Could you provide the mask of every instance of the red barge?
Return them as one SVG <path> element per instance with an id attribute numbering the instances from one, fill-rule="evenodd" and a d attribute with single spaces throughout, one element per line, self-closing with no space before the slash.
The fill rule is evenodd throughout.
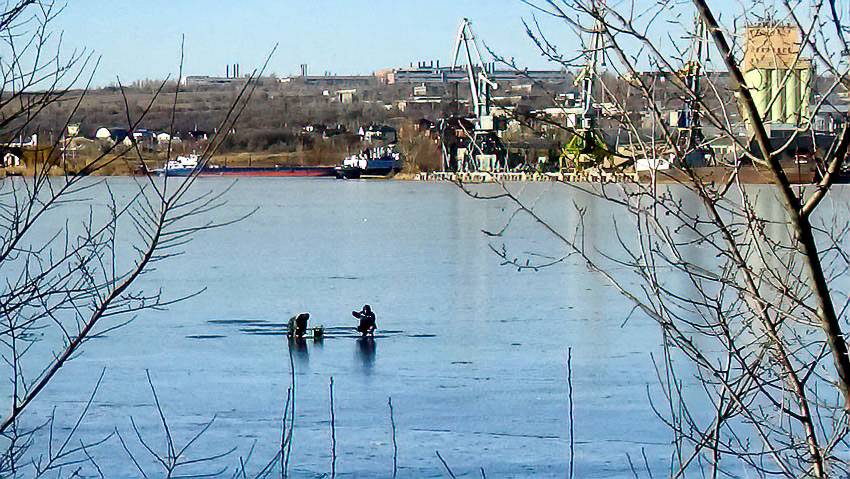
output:
<path id="1" fill-rule="evenodd" d="M 192 154 L 187 156 L 179 156 L 175 159 L 168 161 L 165 167 L 150 171 L 161 176 L 188 176 L 195 173 L 201 176 L 226 176 L 230 177 L 247 176 L 282 177 L 332 177 L 336 176 L 335 166 L 287 166 L 283 165 L 265 166 L 224 166 L 213 164 L 203 164 L 198 154 Z"/>

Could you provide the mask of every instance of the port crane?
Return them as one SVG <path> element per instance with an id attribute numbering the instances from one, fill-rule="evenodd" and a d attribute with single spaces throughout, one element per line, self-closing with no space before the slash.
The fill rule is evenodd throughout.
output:
<path id="1" fill-rule="evenodd" d="M 703 66 L 708 59 L 708 32 L 704 22 L 698 16 L 695 21 L 695 34 L 692 39 L 688 60 L 683 69 L 678 73 L 686 88 L 685 96 L 679 115 L 677 127 L 679 131 L 677 145 L 680 150 L 684 152 L 684 160 L 695 166 L 701 166 L 705 162 L 706 152 L 702 150 L 701 144 L 704 139 L 701 126 L 701 96 L 700 92 Z"/>
<path id="2" fill-rule="evenodd" d="M 572 170 L 578 172 L 590 167 L 597 166 L 610 156 L 610 152 L 598 130 L 597 120 L 599 113 L 593 93 L 593 89 L 598 77 L 598 68 L 603 59 L 605 44 L 603 36 L 604 28 L 602 16 L 604 12 L 604 1 L 595 1 L 593 4 L 595 23 L 591 33 L 590 41 L 585 53 L 586 59 L 586 65 L 579 78 L 581 85 L 579 110 L 572 125 L 567 125 L 572 128 L 572 137 L 562 151 L 560 158 L 560 169 L 565 170 Z"/>
<path id="3" fill-rule="evenodd" d="M 489 78 L 478 47 L 474 33 L 472 32 L 471 23 L 468 18 L 463 18 L 458 30 L 454 48 L 454 56 L 451 68 L 457 68 L 459 59 L 463 50 L 466 60 L 466 68 L 474 114 L 479 124 L 482 119 L 490 116 L 490 90 L 498 88 L 498 84 Z"/>
<path id="4" fill-rule="evenodd" d="M 498 134 L 498 123 L 492 112 L 491 91 L 498 88 L 498 84 L 488 76 L 488 69 L 483 60 L 469 18 L 463 18 L 459 26 L 454 46 L 452 68 L 457 68 L 461 59 L 465 59 L 465 68 L 469 85 L 473 119 L 472 124 L 460 118 L 450 120 L 448 125 L 444 124 L 441 129 L 444 133 L 443 144 L 444 170 L 456 168 L 460 171 L 497 171 L 506 169 L 507 152 Z M 464 133 L 467 143 L 466 154 L 460 155 L 453 161 L 452 149 L 447 144 L 445 131 L 450 128 Z"/>

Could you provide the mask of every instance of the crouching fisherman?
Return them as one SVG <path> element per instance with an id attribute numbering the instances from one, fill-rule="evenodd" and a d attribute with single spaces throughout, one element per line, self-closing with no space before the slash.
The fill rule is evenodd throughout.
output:
<path id="1" fill-rule="evenodd" d="M 370 306 L 366 303 L 361 311 L 352 311 L 352 315 L 360 320 L 360 325 L 355 329 L 365 337 L 368 334 L 374 335 L 374 331 L 376 328 L 376 317 Z"/>
<path id="2" fill-rule="evenodd" d="M 287 335 L 291 338 L 296 338 L 300 339 L 303 338 L 308 328 L 309 313 L 305 312 L 289 318 Z"/>

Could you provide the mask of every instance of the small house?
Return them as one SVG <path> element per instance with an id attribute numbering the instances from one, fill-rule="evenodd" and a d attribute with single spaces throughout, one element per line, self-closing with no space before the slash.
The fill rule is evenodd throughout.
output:
<path id="1" fill-rule="evenodd" d="M 362 127 L 358 132 L 364 141 L 370 142 L 379 141 L 393 143 L 397 141 L 397 133 L 396 129 L 385 125 L 371 125 L 364 128 Z"/>
<path id="2" fill-rule="evenodd" d="M 357 90 L 355 89 L 347 89 L 341 90 L 336 91 L 336 100 L 342 103 L 353 103 L 356 98 L 356 94 Z"/>
<path id="3" fill-rule="evenodd" d="M 21 148 L 9 147 L 0 147 L 0 167 L 6 168 L 7 167 L 15 167 L 23 165 L 23 151 Z"/>
<path id="4" fill-rule="evenodd" d="M 209 136 L 208 132 L 201 130 L 192 130 L 187 132 L 190 137 L 194 140 L 197 141 L 201 141 L 208 140 Z"/>
<path id="5" fill-rule="evenodd" d="M 114 143 L 125 142 L 131 134 L 128 129 L 112 127 L 112 128 L 101 127 L 96 131 L 95 138 L 100 141 Z"/>

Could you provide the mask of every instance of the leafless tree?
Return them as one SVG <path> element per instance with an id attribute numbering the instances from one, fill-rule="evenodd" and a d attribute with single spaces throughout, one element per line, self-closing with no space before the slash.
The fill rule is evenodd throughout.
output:
<path id="1" fill-rule="evenodd" d="M 0 142 L 6 143 L 32 129 L 40 114 L 49 106 L 63 98 L 74 84 L 84 79 L 91 63 L 96 63 L 91 52 L 76 50 L 66 55 L 61 46 L 61 35 L 52 29 L 53 21 L 62 11 L 61 5 L 53 1 L 27 0 L 8 0 L 3 2 L 3 10 L 0 14 L 0 40 L 3 56 L 0 67 Z"/>
<path id="2" fill-rule="evenodd" d="M 618 132 L 606 138 L 611 153 L 649 166 L 639 182 L 559 184 L 617 206 L 611 217 L 612 243 L 590 244 L 583 236 L 588 207 L 577 206 L 578 224 L 561 229 L 525 185 L 502 184 L 498 193 L 462 185 L 471 196 L 512 202 L 515 208 L 503 228 L 494 232 L 492 248 L 506 264 L 524 271 L 576 260 L 602 276 L 635 305 L 635 316 L 656 321 L 663 338 L 664 356 L 655 361 L 661 386 L 651 398 L 652 407 L 673 433 L 669 476 L 752 477 L 837 477 L 849 474 L 847 433 L 850 408 L 850 360 L 847 349 L 848 309 L 847 275 L 850 264 L 844 240 L 848 228 L 845 188 L 834 186 L 841 179 L 850 139 L 850 127 L 837 93 L 847 92 L 848 75 L 846 6 L 832 0 L 804 2 L 742 2 L 738 16 L 726 9 L 720 22 L 716 6 L 705 1 L 620 2 L 543 0 L 526 2 L 539 14 L 555 18 L 582 37 L 583 55 L 603 54 L 608 76 L 629 82 L 629 98 L 607 94 L 607 128 Z M 780 25 L 795 27 L 801 33 L 775 80 L 784 88 L 794 81 L 796 66 L 809 61 L 820 77 L 810 108 L 777 122 L 770 112 L 786 88 L 767 98 L 767 111 L 753 99 L 758 88 L 746 79 L 744 28 L 755 25 L 770 28 Z M 546 260 L 514 254 L 509 234 L 525 215 L 567 247 L 564 256 Z M 669 107 L 660 102 L 655 80 L 662 78 L 678 109 L 694 113 L 697 119 L 682 128 L 664 118 Z M 548 41 L 545 30 L 531 18 L 528 31 L 543 53 L 558 62 L 570 56 Z M 839 128 L 823 133 L 816 120 L 828 111 L 838 111 Z M 810 178 L 800 177 L 802 159 L 816 166 Z M 597 163 L 594 167 L 602 178 L 617 166 Z M 634 104 L 636 96 L 644 106 L 641 119 L 627 103 Z M 595 91 L 614 91 L 601 80 Z M 763 177 L 769 186 L 747 184 Z M 671 162 L 671 169 L 660 169 L 661 160 Z M 700 48 L 712 61 L 693 53 Z M 811 145 L 803 159 L 801 144 Z"/>
<path id="3" fill-rule="evenodd" d="M 65 424 L 56 416 L 41 424 L 27 415 L 66 364 L 81 352 L 83 345 L 130 322 L 139 311 L 161 309 L 182 298 L 168 298 L 160 291 L 143 291 L 133 287 L 137 280 L 158 263 L 179 253 L 196 232 L 220 226 L 201 219 L 206 212 L 223 205 L 225 191 L 196 192 L 192 188 L 203 162 L 186 178 L 158 178 L 148 175 L 132 177 L 130 194 L 113 194 L 113 181 L 92 177 L 110 165 L 142 153 L 135 142 L 119 156 L 114 147 L 87 162 L 77 175 L 57 175 L 49 160 L 63 146 L 58 139 L 51 144 L 37 143 L 29 148 L 47 151 L 48 161 L 34 162 L 29 176 L 0 178 L 0 313 L 0 347 L 8 381 L 2 395 L 9 400 L 0 423 L 0 476 L 40 476 L 50 471 L 85 464 L 99 470 L 88 450 L 109 437 L 83 443 L 74 437 L 79 421 L 63 439 L 53 435 Z M 66 58 L 50 25 L 61 9 L 51 0 L 4 1 L 0 21 L 0 144 L 4 144 L 37 127 L 40 113 L 49 104 L 67 99 L 68 90 L 90 71 L 92 57 L 85 52 L 75 52 Z M 247 81 L 217 131 L 229 131 L 244 108 L 255 82 Z M 128 131 L 133 131 L 145 115 L 131 116 L 128 106 L 125 120 Z M 214 137 L 202 158 L 209 158 L 221 141 Z M 152 96 L 151 103 L 163 92 L 163 82 Z M 180 466 L 178 455 L 166 467 Z M 91 399 L 79 419 L 88 411 Z"/>
<path id="4" fill-rule="evenodd" d="M 192 448 L 206 431 L 213 425 L 215 417 L 205 424 L 189 439 L 182 445 L 177 444 L 169 425 L 148 370 L 147 377 L 164 435 L 165 451 L 157 451 L 149 439 L 145 438 L 131 417 L 131 423 L 135 438 L 143 451 L 152 458 L 152 462 L 163 471 L 162 476 L 167 478 L 180 477 L 212 477 L 221 476 L 228 469 L 219 465 L 214 465 L 212 471 L 207 472 L 204 467 L 230 455 L 237 451 L 235 447 L 228 450 L 209 455 L 192 454 Z M 149 477 L 140 462 L 123 437 L 118 434 L 122 446 L 136 468 L 143 477 Z M 244 476 L 244 462 L 241 462 L 241 469 L 237 470 L 237 476 L 240 470 Z"/>

